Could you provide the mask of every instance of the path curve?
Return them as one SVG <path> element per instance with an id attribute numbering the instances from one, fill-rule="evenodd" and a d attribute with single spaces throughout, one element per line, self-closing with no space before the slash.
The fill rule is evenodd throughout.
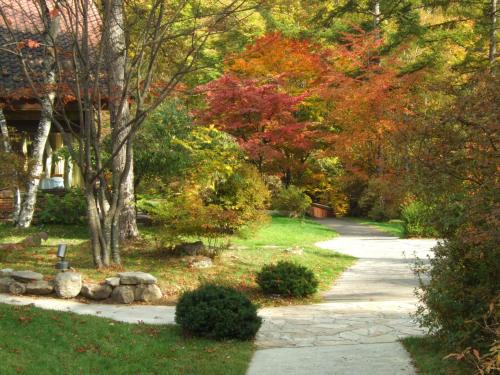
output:
<path id="1" fill-rule="evenodd" d="M 333 240 L 317 243 L 319 247 L 360 258 L 357 262 L 340 277 L 330 291 L 324 294 L 324 303 L 311 305 L 269 308 L 262 309 L 260 313 L 265 319 L 257 338 L 258 349 L 252 360 L 247 375 L 370 375 L 415 374 L 410 358 L 398 340 L 403 337 L 422 334 L 422 330 L 410 319 L 409 314 L 415 311 L 417 301 L 412 292 L 418 283 L 410 267 L 416 257 L 423 258 L 432 255 L 431 248 L 436 245 L 436 240 L 420 239 L 400 239 L 370 227 L 358 224 L 348 219 L 328 219 L 320 222 L 336 231 L 341 235 Z"/>

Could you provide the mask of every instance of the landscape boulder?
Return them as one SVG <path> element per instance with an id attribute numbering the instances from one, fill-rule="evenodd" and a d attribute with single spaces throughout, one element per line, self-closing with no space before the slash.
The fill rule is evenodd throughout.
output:
<path id="1" fill-rule="evenodd" d="M 14 295 L 21 295 L 26 293 L 26 284 L 17 281 L 13 281 L 9 286 L 9 292 Z"/>
<path id="2" fill-rule="evenodd" d="M 8 277 L 3 277 L 1 278 L 0 279 L 0 293 L 8 293 L 10 292 L 9 288 L 10 284 L 14 282 L 14 281 L 12 278 Z"/>
<path id="3" fill-rule="evenodd" d="M 81 274 L 73 272 L 61 272 L 57 274 L 55 279 L 54 288 L 58 297 L 63 298 L 71 298 L 75 297 L 79 294 L 82 288 L 82 279 Z"/>
<path id="4" fill-rule="evenodd" d="M 14 271 L 11 273 L 11 277 L 15 279 L 17 281 L 28 283 L 29 282 L 43 280 L 43 275 L 39 273 L 31 271 Z"/>
<path id="5" fill-rule="evenodd" d="M 120 285 L 129 285 L 150 284 L 156 284 L 157 281 L 155 277 L 150 274 L 143 272 L 123 272 L 118 274 L 120 281 Z"/>
<path id="6" fill-rule="evenodd" d="M 106 278 L 105 281 L 106 284 L 112 287 L 116 287 L 120 285 L 120 278 L 118 277 L 109 277 L 111 278 Z"/>
<path id="7" fill-rule="evenodd" d="M 10 277 L 13 271 L 12 269 L 8 268 L 6 269 L 1 269 L 0 272 L 0 278 L 3 278 Z"/>
<path id="8" fill-rule="evenodd" d="M 97 300 L 101 300 L 109 298 L 111 294 L 113 289 L 110 285 L 106 284 L 99 284 L 83 283 L 80 294 L 85 297 L 90 299 Z"/>
<path id="9" fill-rule="evenodd" d="M 197 258 L 190 259 L 188 263 L 190 268 L 194 268 L 199 269 L 209 268 L 213 266 L 213 262 L 211 258 L 207 257 L 195 257 Z"/>
<path id="10" fill-rule="evenodd" d="M 40 295 L 44 295 L 51 294 L 54 290 L 53 281 L 37 280 L 37 281 L 33 281 L 25 284 L 26 288 L 26 293 L 29 294 Z"/>
<path id="11" fill-rule="evenodd" d="M 123 286 L 119 286 L 113 289 L 113 291 L 111 295 L 112 300 L 115 302 L 123 304 L 128 304 L 133 303 L 135 299 L 134 286 L 124 285 Z"/>
<path id="12" fill-rule="evenodd" d="M 185 254 L 190 256 L 201 255 L 206 253 L 206 248 L 202 241 L 195 241 L 197 242 L 187 243 L 183 243 L 175 246 L 174 251 L 177 253 Z"/>
<path id="13" fill-rule="evenodd" d="M 153 302 L 157 301 L 161 299 L 163 295 L 159 287 L 155 284 L 149 284 L 147 285 L 140 285 L 136 287 L 135 292 L 135 300 L 138 301 L 149 302 Z"/>

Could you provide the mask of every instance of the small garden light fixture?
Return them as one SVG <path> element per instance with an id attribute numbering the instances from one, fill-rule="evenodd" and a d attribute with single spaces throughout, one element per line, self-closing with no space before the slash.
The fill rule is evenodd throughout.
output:
<path id="1" fill-rule="evenodd" d="M 55 268 L 62 271 L 66 271 L 69 270 L 69 262 L 65 260 L 65 257 L 67 249 L 67 245 L 65 244 L 59 244 L 58 247 L 57 252 L 57 256 L 59 260 L 56 264 Z"/>

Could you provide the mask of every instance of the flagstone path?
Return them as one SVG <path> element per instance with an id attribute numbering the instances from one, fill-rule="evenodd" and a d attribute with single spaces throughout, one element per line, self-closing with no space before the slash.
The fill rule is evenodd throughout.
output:
<path id="1" fill-rule="evenodd" d="M 421 330 L 408 315 L 416 310 L 416 299 L 412 292 L 418 283 L 410 267 L 416 257 L 425 258 L 432 253 L 430 249 L 436 244 L 435 240 L 414 239 L 410 240 L 396 238 L 367 226 L 362 226 L 349 219 L 329 219 L 321 222 L 339 233 L 339 238 L 317 244 L 323 248 L 358 257 L 356 264 L 347 270 L 324 297 L 325 302 L 319 304 L 261 309 L 260 315 L 264 317 L 264 323 L 256 338 L 258 348 L 246 375 L 374 375 L 415 374 L 410 358 L 398 340 L 403 337 L 422 334 Z"/>

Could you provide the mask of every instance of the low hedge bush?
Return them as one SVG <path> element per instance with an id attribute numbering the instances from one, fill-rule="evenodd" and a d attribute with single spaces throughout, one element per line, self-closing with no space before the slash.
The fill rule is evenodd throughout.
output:
<path id="1" fill-rule="evenodd" d="M 277 294 L 285 296 L 298 297 L 304 297 L 314 294 L 317 290 L 319 284 L 318 280 L 312 271 L 305 267 L 295 263 L 286 261 L 281 261 L 274 265 L 265 265 L 257 275 L 257 283 L 266 294 Z"/>
<path id="2" fill-rule="evenodd" d="M 229 339 L 248 340 L 254 338 L 263 320 L 257 316 L 257 307 L 243 294 L 231 288 L 209 284 L 201 287 L 196 290 L 187 292 L 180 297 L 176 309 L 175 322 L 181 326 L 183 330 L 197 336 L 221 340 L 222 339 Z"/>

